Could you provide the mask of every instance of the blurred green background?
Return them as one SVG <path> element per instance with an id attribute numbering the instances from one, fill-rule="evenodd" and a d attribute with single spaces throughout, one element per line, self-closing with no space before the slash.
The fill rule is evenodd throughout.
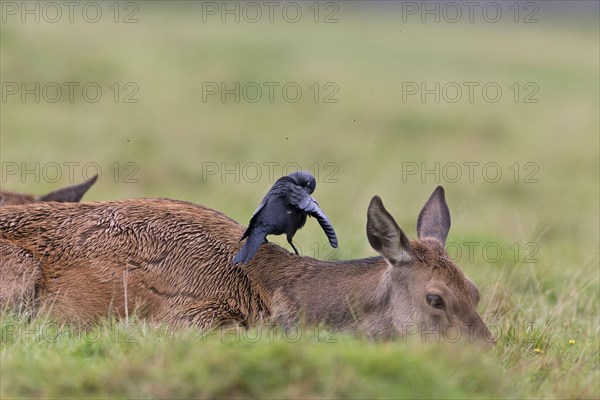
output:
<path id="1" fill-rule="evenodd" d="M 513 371 L 524 396 L 598 396 L 599 274 L 599 49 L 598 2 L 491 2 L 478 2 L 471 17 L 465 4 L 458 2 L 462 17 L 444 2 L 313 2 L 277 3 L 270 15 L 268 3 L 178 2 L 111 2 L 87 8 L 85 1 L 74 9 L 70 23 L 67 7 L 59 5 L 62 17 L 44 3 L 29 2 L 33 14 L 24 13 L 22 2 L 2 2 L 0 152 L 2 189 L 40 194 L 81 180 L 99 170 L 102 177 L 84 199 L 103 201 L 135 197 L 170 197 L 215 207 L 244 225 L 275 179 L 298 166 L 316 173 L 318 184 L 314 196 L 337 229 L 340 251 L 332 252 L 314 219 L 295 236 L 304 254 L 322 258 L 345 259 L 375 255 L 365 236 L 366 210 L 370 198 L 377 193 L 409 237 L 414 237 L 417 214 L 434 187 L 443 184 L 454 222 L 448 239 L 460 266 L 481 288 L 483 318 L 502 327 L 534 321 L 549 334 L 529 348 L 518 347 L 503 329 L 497 352 L 501 367 Z M 556 355 L 547 362 L 529 359 L 540 345 Z M 556 378 L 571 371 L 587 371 L 570 385 Z M 578 353 L 569 355 L 568 339 L 577 340 Z M 303 92 L 294 103 L 297 87 Z"/>

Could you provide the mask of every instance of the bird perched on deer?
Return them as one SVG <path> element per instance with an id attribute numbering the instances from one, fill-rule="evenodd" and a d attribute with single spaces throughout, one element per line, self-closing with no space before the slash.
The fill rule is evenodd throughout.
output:
<path id="1" fill-rule="evenodd" d="M 266 236 L 271 234 L 278 235 L 286 233 L 288 243 L 292 246 L 296 254 L 299 254 L 292 241 L 297 230 L 303 227 L 308 216 L 315 217 L 327 236 L 331 246 L 337 248 L 338 244 L 336 235 L 332 225 L 315 200 L 311 196 L 316 186 L 316 181 L 313 175 L 306 171 L 299 171 L 280 178 L 276 181 L 252 216 L 248 227 L 240 240 L 247 239 L 242 248 L 233 259 L 234 263 L 247 263 L 256 253 L 262 243 L 266 241 Z"/>

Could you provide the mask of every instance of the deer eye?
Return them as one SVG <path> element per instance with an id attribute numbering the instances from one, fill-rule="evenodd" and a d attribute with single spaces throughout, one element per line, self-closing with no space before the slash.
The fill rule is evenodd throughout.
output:
<path id="1" fill-rule="evenodd" d="M 431 307 L 439 309 L 443 309 L 445 304 L 444 301 L 441 296 L 440 296 L 436 294 L 429 294 L 425 297 L 427 302 Z"/>

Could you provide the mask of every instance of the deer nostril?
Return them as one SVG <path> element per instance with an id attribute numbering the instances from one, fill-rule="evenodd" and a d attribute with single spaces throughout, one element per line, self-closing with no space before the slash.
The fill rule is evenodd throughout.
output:
<path id="1" fill-rule="evenodd" d="M 490 338 L 492 339 L 485 339 L 483 345 L 484 351 L 489 351 L 493 350 L 496 344 L 496 339 L 494 338 Z"/>
<path id="2" fill-rule="evenodd" d="M 483 343 L 484 341 L 484 346 L 486 350 L 490 350 L 493 349 L 497 342 L 497 339 L 491 332 L 484 324 L 481 330 L 481 336 Z"/>

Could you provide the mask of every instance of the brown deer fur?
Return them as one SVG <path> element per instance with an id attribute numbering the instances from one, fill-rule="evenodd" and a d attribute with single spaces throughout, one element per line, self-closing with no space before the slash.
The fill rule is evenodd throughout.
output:
<path id="1" fill-rule="evenodd" d="M 31 309 L 35 305 L 31 303 L 36 297 L 36 291 L 41 281 L 41 267 L 31 253 L 5 240 L 0 240 L 0 305 L 17 310 L 24 310 Z M 4 191 L 0 191 L 0 207 L 50 201 L 67 202 L 78 202 L 87 191 L 96 181 L 98 177 L 97 175 L 82 183 L 65 187 L 41 196 Z"/>
<path id="2" fill-rule="evenodd" d="M 0 290 L 14 295 L 0 297 L 0 308 L 20 303 L 48 309 L 59 318 L 86 324 L 110 315 L 124 316 L 135 312 L 140 317 L 173 325 L 194 325 L 204 329 L 232 324 L 252 326 L 260 320 L 270 318 L 286 329 L 299 323 L 314 324 L 323 323 L 336 329 L 362 332 L 373 337 L 389 337 L 419 331 L 436 329 L 443 334 L 445 328 L 453 326 L 477 339 L 491 338 L 476 309 L 479 298 L 477 288 L 448 257 L 441 239 L 429 236 L 409 242 L 376 196 L 369 207 L 367 231 L 370 243 L 383 256 L 356 260 L 327 262 L 292 254 L 275 244 L 265 243 L 248 265 L 234 265 L 232 259 L 241 246 L 239 240 L 245 228 L 223 214 L 199 205 L 167 199 L 141 199 L 102 203 L 43 203 L 0 208 L 0 244 L 12 246 L 13 257 L 24 259 L 23 270 L 0 282 Z M 446 310 L 433 309 L 426 301 L 426 294 L 434 292 L 444 297 Z M 442 191 L 436 190 L 432 196 L 445 204 Z M 423 224 L 429 224 L 426 215 Z"/>

